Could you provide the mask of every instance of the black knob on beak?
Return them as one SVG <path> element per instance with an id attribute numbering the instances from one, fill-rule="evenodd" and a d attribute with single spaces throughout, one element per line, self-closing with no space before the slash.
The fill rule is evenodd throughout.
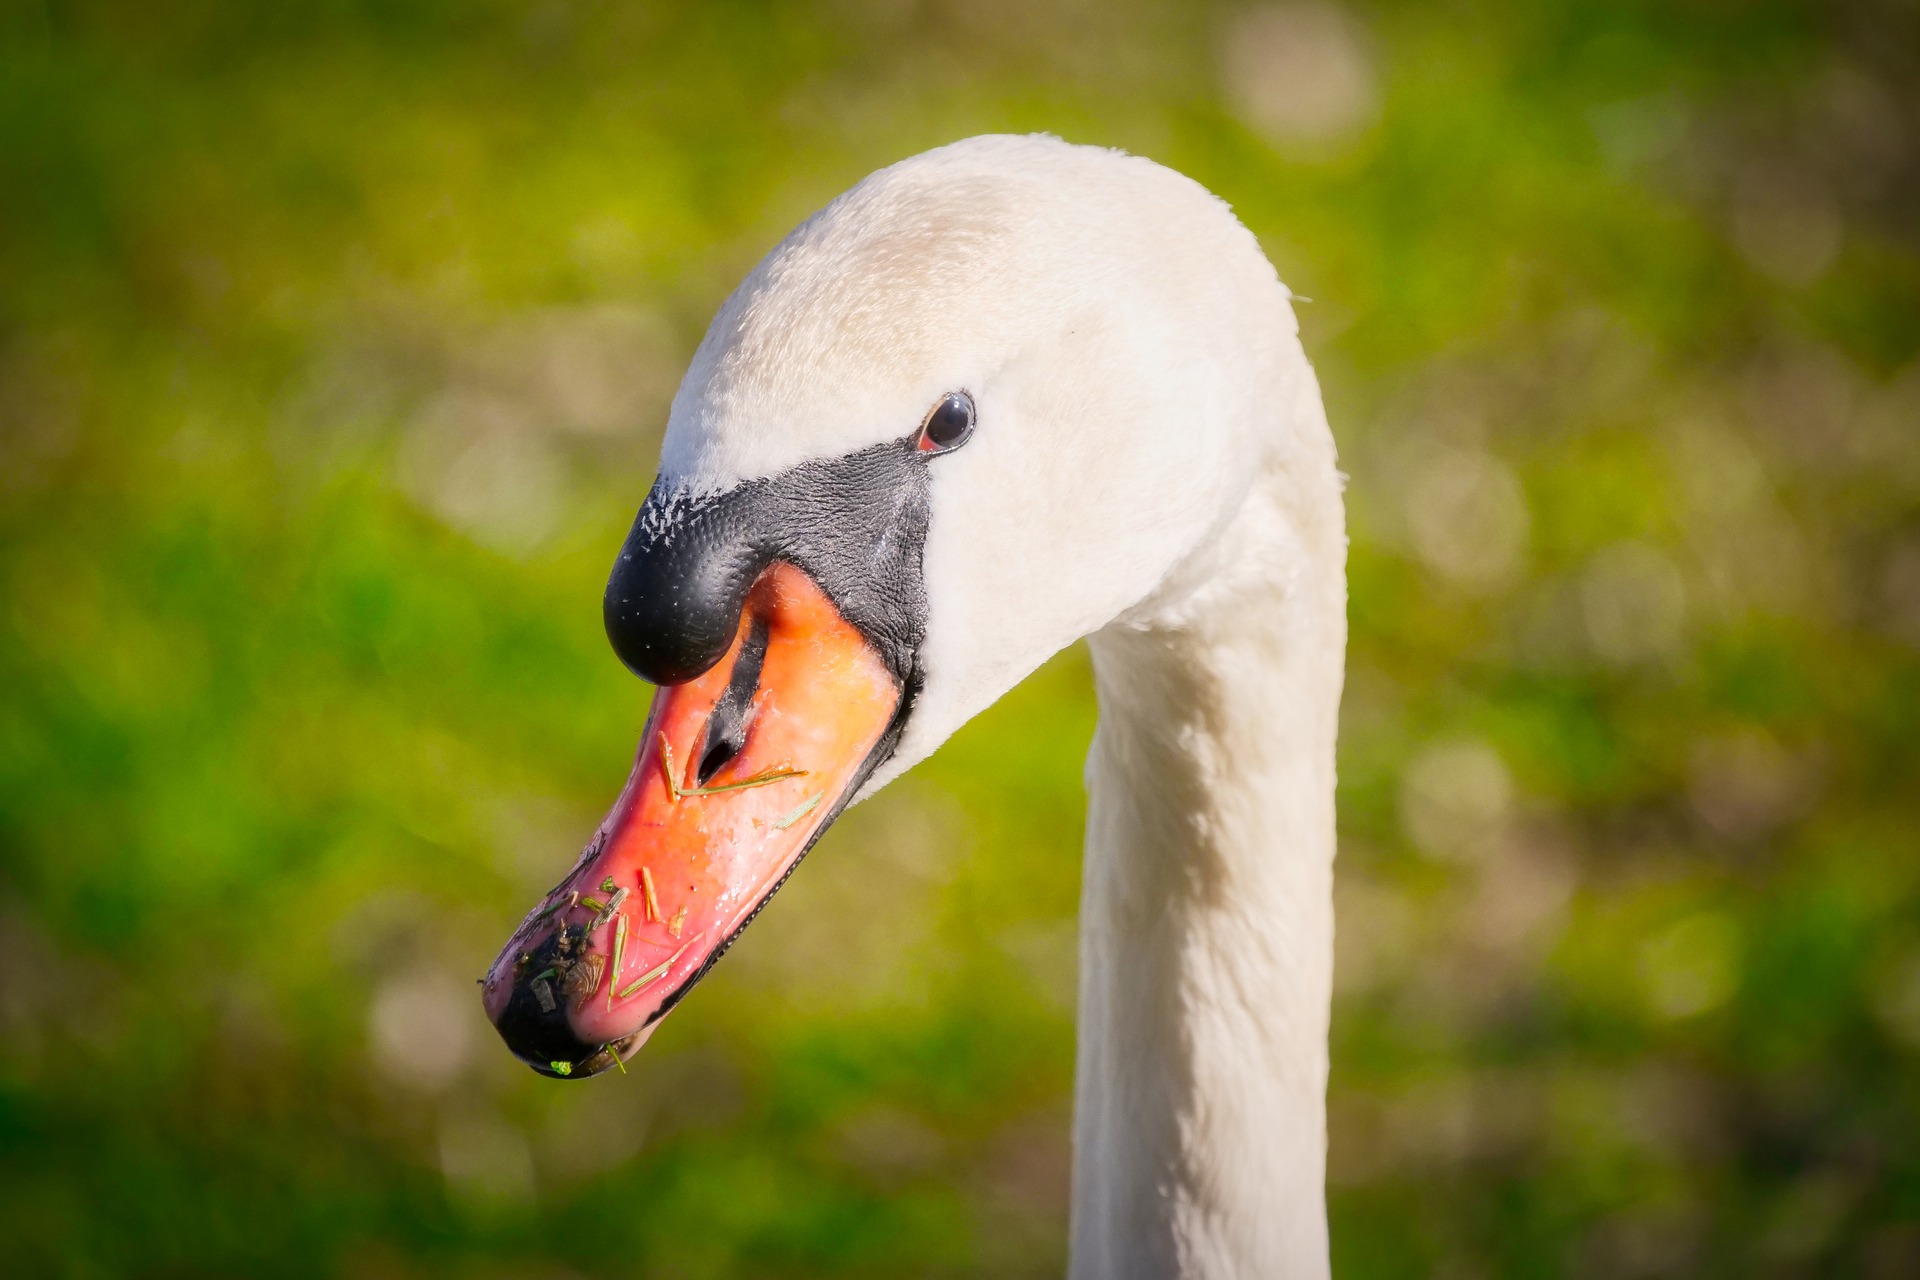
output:
<path id="1" fill-rule="evenodd" d="M 657 482 L 627 537 L 609 579 L 603 602 L 603 623 L 615 652 L 632 672 L 656 684 L 678 684 L 697 677 L 718 662 L 731 646 L 748 590 L 773 558 L 772 549 L 755 536 L 748 517 L 761 505 L 754 499 L 766 487 L 760 483 L 745 485 L 702 502 L 678 500 Z"/>

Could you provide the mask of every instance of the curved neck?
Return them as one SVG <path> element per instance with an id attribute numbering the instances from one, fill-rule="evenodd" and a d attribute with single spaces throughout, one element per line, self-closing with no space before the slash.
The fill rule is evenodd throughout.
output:
<path id="1" fill-rule="evenodd" d="M 1071 1275 L 1083 1278 L 1325 1277 L 1329 1265 L 1324 1203 L 1325 1109 L 1331 981 L 1334 746 L 1344 647 L 1344 539 L 1330 440 L 1307 462 L 1269 466 L 1179 602 L 1112 625 L 1091 639 L 1101 717 L 1088 762 L 1090 805 L 1083 895 Z"/>

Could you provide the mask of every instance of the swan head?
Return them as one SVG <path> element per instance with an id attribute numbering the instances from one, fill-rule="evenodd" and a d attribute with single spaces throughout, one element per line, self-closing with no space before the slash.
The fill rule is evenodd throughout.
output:
<path id="1" fill-rule="evenodd" d="M 748 276 L 716 316 L 673 402 L 658 476 L 612 569 L 604 604 L 609 639 L 630 669 L 660 685 L 628 785 L 571 872 L 525 919 L 484 979 L 485 1007 L 511 1048 L 539 1072 L 580 1078 L 628 1056 L 731 943 L 840 810 L 919 760 L 1063 646 L 1111 624 L 1177 614 L 1260 465 L 1286 447 L 1281 408 L 1265 402 L 1299 356 L 1287 295 L 1251 237 L 1221 202 L 1187 179 L 1145 160 L 1047 138 L 984 137 L 933 151 L 873 174 L 795 230 Z"/>

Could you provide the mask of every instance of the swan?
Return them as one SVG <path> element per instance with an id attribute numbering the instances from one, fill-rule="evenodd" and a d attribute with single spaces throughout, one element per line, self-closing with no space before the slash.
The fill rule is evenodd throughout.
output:
<path id="1" fill-rule="evenodd" d="M 1335 449 L 1285 286 L 1230 208 L 1191 180 L 1145 159 L 1042 137 L 984 136 L 941 147 L 872 174 L 799 226 L 752 271 L 716 314 L 671 405 L 658 476 L 617 556 L 602 605 L 610 642 L 629 669 L 658 685 L 629 781 L 569 874 L 529 912 L 482 981 L 485 1009 L 512 1051 L 540 1073 L 579 1080 L 631 1055 L 751 921 L 839 812 L 902 773 L 1065 645 L 1089 638 L 1100 714 L 1085 771 L 1089 800 L 1083 884 L 1070 1267 L 1073 1277 L 1317 1277 L 1330 1270 L 1323 1186 L 1333 914 L 1335 735 L 1345 647 L 1345 532 Z"/>

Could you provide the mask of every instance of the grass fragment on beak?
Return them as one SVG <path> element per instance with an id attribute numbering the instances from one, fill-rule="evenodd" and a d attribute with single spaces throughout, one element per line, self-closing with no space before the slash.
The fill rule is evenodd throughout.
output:
<path id="1" fill-rule="evenodd" d="M 656 921 L 662 919 L 652 874 L 650 868 L 643 866 L 641 870 L 641 878 L 645 907 L 645 920 Z"/>
<path id="2" fill-rule="evenodd" d="M 715 786 L 683 787 L 679 784 L 671 747 L 664 733 L 660 737 L 662 773 L 673 799 L 718 795 L 767 785 L 790 778 L 807 776 L 808 771 L 788 768 L 773 768 L 744 779 Z"/>
<path id="3" fill-rule="evenodd" d="M 599 910 L 589 929 L 597 928 L 611 919 L 618 913 L 621 906 L 632 892 L 623 886 L 613 893 L 605 907 Z"/>
<path id="4" fill-rule="evenodd" d="M 624 999 L 665 975 L 691 944 L 691 939 L 663 962 L 639 977 L 625 988 L 617 992 L 618 997 Z"/>
<path id="5" fill-rule="evenodd" d="M 617 917 L 611 971 L 607 984 L 607 1005 L 610 1010 L 612 1003 L 614 986 L 617 981 L 622 963 L 628 930 L 628 921 L 626 915 L 622 914 Z"/>
<path id="6" fill-rule="evenodd" d="M 787 830 L 806 816 L 820 803 L 824 796 L 824 792 L 816 792 L 788 814 L 776 821 L 772 826 L 777 830 Z"/>

